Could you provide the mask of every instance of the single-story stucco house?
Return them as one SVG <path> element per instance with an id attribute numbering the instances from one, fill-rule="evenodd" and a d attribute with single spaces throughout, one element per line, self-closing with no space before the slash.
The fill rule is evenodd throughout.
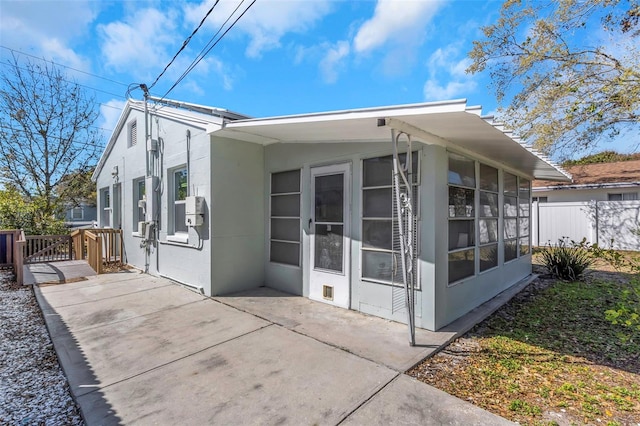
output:
<path id="1" fill-rule="evenodd" d="M 470 107 L 462 100 L 253 119 L 227 110 L 166 100 L 161 103 L 146 103 L 129 99 L 94 173 L 98 191 L 99 225 L 123 229 L 127 263 L 154 275 L 160 275 L 200 289 L 205 295 L 224 295 L 262 286 L 406 323 L 404 281 L 414 284 L 415 326 L 431 330 L 438 330 L 531 274 L 530 223 L 531 180 L 569 180 L 568 175 L 548 160 L 529 149 L 481 114 L 481 107 Z"/>

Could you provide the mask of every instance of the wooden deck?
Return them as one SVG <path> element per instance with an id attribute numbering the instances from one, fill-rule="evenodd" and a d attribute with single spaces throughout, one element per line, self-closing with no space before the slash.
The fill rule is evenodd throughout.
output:
<path id="1" fill-rule="evenodd" d="M 86 260 L 71 260 L 67 261 L 48 262 L 40 263 L 26 264 L 23 266 L 24 274 L 24 284 L 29 285 L 50 284 L 70 282 L 81 280 L 85 277 L 97 275 L 95 271 L 90 267 Z"/>

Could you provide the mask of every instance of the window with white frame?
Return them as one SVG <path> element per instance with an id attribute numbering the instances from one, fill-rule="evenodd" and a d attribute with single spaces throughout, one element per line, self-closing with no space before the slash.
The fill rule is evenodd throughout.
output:
<path id="1" fill-rule="evenodd" d="M 290 170 L 271 174 L 270 209 L 270 262 L 300 266 L 301 220 L 301 187 L 300 170 Z"/>
<path id="2" fill-rule="evenodd" d="M 83 218 L 83 207 L 79 206 L 75 207 L 74 206 L 71 210 L 71 219 L 74 220 L 82 220 Z"/>
<path id="3" fill-rule="evenodd" d="M 532 197 L 532 202 L 535 202 L 544 203 L 548 202 L 548 197 L 546 196 L 541 196 L 537 197 Z"/>
<path id="4" fill-rule="evenodd" d="M 393 239 L 398 236 L 394 234 L 393 211 L 395 201 L 393 197 L 393 156 L 387 156 L 364 159 L 362 165 L 363 174 L 362 179 L 362 242 L 361 246 L 362 266 L 361 271 L 363 279 L 379 282 L 401 284 L 401 262 L 398 242 Z M 414 172 L 411 179 L 413 189 L 412 194 L 415 209 L 414 216 L 419 217 L 419 203 L 417 197 L 419 182 L 419 152 L 412 152 L 412 168 Z M 418 250 L 419 240 L 416 235 L 414 242 L 414 250 Z M 406 161 L 406 154 L 400 154 L 400 161 L 403 165 Z"/>
<path id="5" fill-rule="evenodd" d="M 111 226 L 111 213 L 110 196 L 109 187 L 100 189 L 100 193 L 101 217 L 101 227 L 107 228 Z"/>
<path id="6" fill-rule="evenodd" d="M 499 235 L 498 231 L 499 219 L 498 182 L 498 169 L 481 163 L 479 165 L 479 204 L 478 221 L 479 271 L 481 272 L 498 266 L 498 241 Z"/>
<path id="7" fill-rule="evenodd" d="M 625 193 L 609 193 L 608 196 L 608 201 L 622 201 L 637 200 L 638 198 L 638 193 L 636 192 L 627 192 Z"/>
<path id="8" fill-rule="evenodd" d="M 518 256 L 528 254 L 530 250 L 530 181 L 507 172 L 503 173 L 503 196 L 504 234 L 504 261 L 507 262 L 517 258 Z"/>
<path id="9" fill-rule="evenodd" d="M 138 228 L 138 222 L 145 221 L 145 209 L 141 207 L 139 202 L 145 200 L 145 179 L 146 178 L 143 177 L 133 180 L 133 224 L 132 224 L 134 232 L 137 232 Z"/>
<path id="10" fill-rule="evenodd" d="M 134 120 L 128 124 L 128 147 L 131 147 L 137 144 L 137 122 L 138 121 Z"/>
<path id="11" fill-rule="evenodd" d="M 172 201 L 173 213 L 172 217 L 173 221 L 173 233 L 188 233 L 188 228 L 185 221 L 186 212 L 185 211 L 186 206 L 185 202 L 187 194 L 187 187 L 188 183 L 186 167 L 174 170 L 171 175 L 172 177 Z"/>
<path id="12" fill-rule="evenodd" d="M 449 153 L 448 160 L 448 215 L 449 219 L 448 234 L 448 282 L 452 283 L 475 274 L 475 251 L 476 219 L 475 204 L 477 188 L 475 161 L 459 154 Z M 493 217 L 488 215 L 486 223 L 490 223 Z M 485 191 L 487 197 L 491 196 L 491 191 Z"/>

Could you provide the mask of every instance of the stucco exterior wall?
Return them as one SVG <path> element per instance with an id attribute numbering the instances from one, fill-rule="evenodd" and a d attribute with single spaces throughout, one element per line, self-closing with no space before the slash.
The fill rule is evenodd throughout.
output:
<path id="1" fill-rule="evenodd" d="M 214 137 L 211 142 L 210 171 L 211 169 L 211 221 L 212 249 L 210 260 L 211 269 L 212 293 L 216 295 L 236 292 L 264 285 L 264 242 L 265 238 L 264 227 L 264 150 L 262 146 L 252 143 Z"/>

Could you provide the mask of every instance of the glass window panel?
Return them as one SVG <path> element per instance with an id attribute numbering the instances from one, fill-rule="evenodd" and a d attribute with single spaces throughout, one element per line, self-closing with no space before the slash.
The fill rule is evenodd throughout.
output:
<path id="1" fill-rule="evenodd" d="M 475 164 L 474 160 L 468 158 L 454 153 L 449 153 L 449 162 L 448 183 L 456 185 L 462 185 L 470 187 L 476 187 L 475 178 Z"/>
<path id="2" fill-rule="evenodd" d="M 504 261 L 507 262 L 516 258 L 517 256 L 517 240 L 513 240 L 509 241 L 505 241 L 504 244 Z"/>
<path id="3" fill-rule="evenodd" d="M 392 188 L 382 188 L 380 189 L 371 189 L 363 190 L 363 217 L 367 217 L 392 218 L 392 207 L 393 205 Z"/>
<path id="4" fill-rule="evenodd" d="M 518 199 L 515 197 L 504 196 L 504 216 L 507 217 L 517 217 L 518 215 Z"/>
<path id="5" fill-rule="evenodd" d="M 452 283 L 466 277 L 473 276 L 475 272 L 475 257 L 474 250 L 472 249 L 453 253 L 449 253 L 448 258 L 448 272 L 449 276 L 448 282 Z"/>
<path id="6" fill-rule="evenodd" d="M 363 273 L 362 271 L 363 278 L 367 278 L 372 279 L 391 282 L 393 273 L 394 272 L 393 257 L 392 253 L 388 252 L 381 252 L 362 250 L 362 263 Z"/>
<path id="7" fill-rule="evenodd" d="M 272 173 L 271 178 L 271 194 L 300 192 L 300 170 L 293 170 L 291 171 L 282 172 L 276 173 Z"/>
<path id="8" fill-rule="evenodd" d="M 622 194 L 608 194 L 608 201 L 622 201 Z"/>
<path id="9" fill-rule="evenodd" d="M 315 177 L 315 222 L 343 222 L 343 209 L 344 179 L 344 175 L 341 173 L 332 175 L 320 176 Z"/>
<path id="10" fill-rule="evenodd" d="M 300 241 L 300 219 L 291 219 L 271 218 L 271 239 L 279 240 L 294 241 Z"/>
<path id="11" fill-rule="evenodd" d="M 186 226 L 185 221 L 185 203 L 176 203 L 174 213 L 174 232 L 184 232 L 184 233 L 188 232 L 187 224 Z"/>
<path id="12" fill-rule="evenodd" d="M 474 220 L 457 220 L 455 221 L 449 221 L 449 250 L 451 250 L 473 246 L 475 243 L 475 239 Z"/>
<path id="13" fill-rule="evenodd" d="M 271 216 L 281 216 L 300 217 L 300 194 L 292 194 L 290 195 L 277 195 L 271 197 Z"/>
<path id="14" fill-rule="evenodd" d="M 479 240 L 480 244 L 486 244 L 498 241 L 498 219 L 480 219 L 478 224 L 479 228 Z"/>
<path id="15" fill-rule="evenodd" d="M 515 219 L 504 219 L 504 238 L 506 239 L 517 238 L 517 219 L 513 218 Z"/>
<path id="16" fill-rule="evenodd" d="M 524 217 L 528 217 L 530 214 L 530 206 L 529 199 L 528 197 L 526 198 L 519 198 L 519 216 Z"/>
<path id="17" fill-rule="evenodd" d="M 471 189 L 461 188 L 462 187 L 449 186 L 449 217 L 474 217 L 474 199 L 475 191 Z"/>
<path id="18" fill-rule="evenodd" d="M 517 178 L 516 176 L 507 172 L 504 172 L 503 180 L 504 182 L 504 193 L 511 196 L 515 197 L 518 193 L 518 189 Z"/>
<path id="19" fill-rule="evenodd" d="M 530 189 L 530 182 L 529 180 L 524 178 L 520 178 L 519 181 L 519 189 L 521 192 L 524 191 L 529 191 Z"/>
<path id="20" fill-rule="evenodd" d="M 363 220 L 362 224 L 363 228 L 363 245 L 364 247 L 384 249 L 392 249 L 392 220 Z"/>
<path id="21" fill-rule="evenodd" d="M 518 220 L 519 226 L 519 236 L 525 236 L 529 235 L 530 231 L 529 219 L 527 218 L 521 218 Z"/>
<path id="22" fill-rule="evenodd" d="M 479 248 L 480 264 L 480 271 L 484 271 L 492 268 L 497 266 L 498 262 L 498 245 L 496 244 L 495 244 Z"/>
<path id="23" fill-rule="evenodd" d="M 174 172 L 174 201 L 181 200 L 185 200 L 187 195 L 187 173 L 186 169 L 182 169 Z"/>
<path id="24" fill-rule="evenodd" d="M 530 249 L 529 237 L 524 237 L 519 239 L 519 252 L 521 256 L 529 253 Z"/>
<path id="25" fill-rule="evenodd" d="M 363 187 L 384 186 L 388 186 L 392 185 L 393 156 L 384 156 L 386 157 L 381 157 L 366 159 L 363 162 Z"/>
<path id="26" fill-rule="evenodd" d="M 271 241 L 270 246 L 270 261 L 292 265 L 299 266 L 299 257 L 300 243 L 289 243 L 283 242 Z"/>
<path id="27" fill-rule="evenodd" d="M 496 168 L 480 163 L 480 189 L 494 192 L 498 192 L 498 171 Z"/>
<path id="28" fill-rule="evenodd" d="M 314 249 L 315 261 L 315 269 L 321 269 L 342 272 L 343 268 L 343 225 L 321 225 L 317 224 L 315 227 L 315 245 Z"/>
<path id="29" fill-rule="evenodd" d="M 412 183 L 417 183 L 418 181 L 419 172 L 418 167 L 418 162 L 419 155 L 417 151 L 413 151 L 411 161 L 412 159 L 412 170 L 413 174 L 411 179 Z M 405 167 L 406 161 L 406 154 L 400 154 L 399 156 L 400 162 L 403 168 Z"/>
<path id="30" fill-rule="evenodd" d="M 623 200 L 628 201 L 633 200 L 637 200 L 638 198 L 638 194 L 635 192 L 631 193 L 623 193 L 622 196 Z"/>
<path id="31" fill-rule="evenodd" d="M 480 210 L 479 215 L 482 217 L 499 217 L 498 200 L 498 195 L 481 191 L 480 194 Z"/>

